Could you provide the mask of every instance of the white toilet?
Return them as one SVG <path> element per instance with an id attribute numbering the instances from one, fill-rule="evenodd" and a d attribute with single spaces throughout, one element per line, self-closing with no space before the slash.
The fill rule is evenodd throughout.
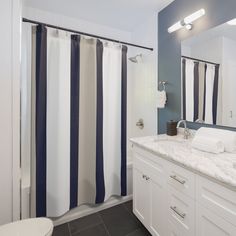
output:
<path id="1" fill-rule="evenodd" d="M 28 219 L 15 222 L 1 226 L 0 227 L 0 236 L 51 236 L 53 231 L 53 224 L 51 220 L 46 218 L 31 218 L 33 219 Z"/>

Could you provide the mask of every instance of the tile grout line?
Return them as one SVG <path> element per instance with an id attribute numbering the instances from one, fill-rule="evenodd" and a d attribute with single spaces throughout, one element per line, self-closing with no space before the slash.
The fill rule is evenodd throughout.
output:
<path id="1" fill-rule="evenodd" d="M 100 218 L 101 219 L 105 229 L 108 235 L 109 236 L 111 236 L 110 232 L 109 232 L 107 227 L 101 215 L 100 216 L 100 212 L 98 212 L 98 214 Z"/>
<path id="2" fill-rule="evenodd" d="M 68 231 L 69 231 L 69 235 L 72 236 L 70 227 L 69 223 L 67 223 Z"/>
<path id="3" fill-rule="evenodd" d="M 105 223 L 103 223 L 105 229 L 108 235 L 108 236 L 112 236 L 111 235 L 109 232 Z"/>
<path id="4" fill-rule="evenodd" d="M 83 228 L 83 230 L 78 230 L 72 233 L 71 234 L 71 230 L 70 232 L 71 236 L 73 236 L 73 235 L 84 231 L 97 226 L 103 223 L 103 221 L 100 216 L 100 215 L 97 214 L 99 213 L 94 213 L 94 215 L 98 215 L 98 216 L 101 220 L 101 222 L 92 224 L 93 225 L 88 226 Z M 79 219 L 84 218 L 82 217 L 77 219 L 76 220 L 81 220 Z M 70 223 L 73 221 L 69 221 L 71 222 L 68 222 L 68 225 L 70 225 Z M 73 222 L 74 221 L 75 221 L 74 219 Z M 70 229 L 70 226 L 69 227 Z"/>

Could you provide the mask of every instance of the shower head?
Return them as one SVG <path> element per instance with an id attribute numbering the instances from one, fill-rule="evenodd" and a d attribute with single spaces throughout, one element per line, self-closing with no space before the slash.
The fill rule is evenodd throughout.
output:
<path id="1" fill-rule="evenodd" d="M 143 54 L 139 54 L 133 57 L 130 57 L 129 60 L 134 63 L 138 63 L 139 61 L 138 62 L 138 57 L 140 57 L 141 59 L 142 55 Z"/>

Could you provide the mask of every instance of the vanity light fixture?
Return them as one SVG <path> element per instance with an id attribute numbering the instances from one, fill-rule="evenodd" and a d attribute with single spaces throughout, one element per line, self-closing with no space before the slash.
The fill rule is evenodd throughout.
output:
<path id="1" fill-rule="evenodd" d="M 228 21 L 227 24 L 232 26 L 236 26 L 236 17 L 235 19 Z"/>
<path id="2" fill-rule="evenodd" d="M 191 30 L 193 26 L 192 26 L 194 21 L 195 21 L 201 17 L 205 15 L 205 10 L 203 9 L 199 9 L 201 10 L 197 11 L 190 15 L 184 18 L 183 20 L 179 21 L 170 27 L 168 28 L 168 32 L 171 33 L 176 31 L 184 27 L 186 27 L 186 29 Z"/>

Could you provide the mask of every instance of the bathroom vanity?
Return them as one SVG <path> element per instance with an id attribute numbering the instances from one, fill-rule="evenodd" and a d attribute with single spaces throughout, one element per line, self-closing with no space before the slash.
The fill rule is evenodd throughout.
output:
<path id="1" fill-rule="evenodd" d="M 133 150 L 133 181 L 134 185 L 133 200 L 133 212 L 150 232 L 154 236 L 234 236 L 236 235 L 236 170 L 235 166 L 236 160 L 236 154 L 223 153 L 221 154 L 211 154 L 191 149 L 191 140 L 184 140 L 181 135 L 174 137 L 169 137 L 165 135 L 159 135 L 157 136 L 131 139 Z"/>

